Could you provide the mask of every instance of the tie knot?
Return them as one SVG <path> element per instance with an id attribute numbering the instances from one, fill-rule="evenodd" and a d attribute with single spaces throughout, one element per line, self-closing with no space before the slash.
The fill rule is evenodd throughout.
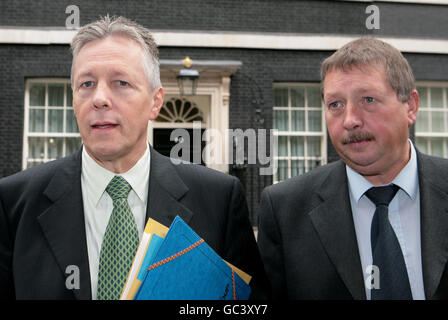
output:
<path id="1" fill-rule="evenodd" d="M 371 188 L 365 193 L 368 198 L 378 207 L 379 205 L 383 205 L 388 206 L 389 204 L 392 200 L 399 189 L 399 187 L 393 184 L 392 185 L 380 187 L 373 187 Z"/>
<path id="2" fill-rule="evenodd" d="M 106 188 L 106 191 L 114 201 L 121 198 L 127 198 L 131 189 L 130 185 L 123 177 L 119 176 L 115 176 L 109 183 Z"/>

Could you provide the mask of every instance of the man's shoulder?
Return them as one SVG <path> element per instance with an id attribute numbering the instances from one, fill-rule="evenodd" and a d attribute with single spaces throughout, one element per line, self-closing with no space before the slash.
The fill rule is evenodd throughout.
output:
<path id="1" fill-rule="evenodd" d="M 76 161 L 77 154 L 74 154 L 67 157 L 42 164 L 16 173 L 0 179 L 0 190 L 3 192 L 9 191 L 17 193 L 22 192 L 25 190 L 30 189 L 35 191 L 47 185 L 48 183 L 57 171 Z"/>
<path id="2" fill-rule="evenodd" d="M 265 188 L 262 194 L 260 206 L 262 212 L 267 212 L 272 211 L 283 225 L 287 228 L 291 225 L 292 221 L 297 221 L 304 217 L 308 217 L 308 213 L 318 206 L 322 203 L 322 191 L 335 193 L 339 192 L 346 176 L 344 163 L 340 160 L 335 162 L 316 168 L 306 173 L 275 184 Z"/>
<path id="3" fill-rule="evenodd" d="M 448 159 L 435 156 L 433 156 L 421 153 L 418 153 L 418 158 L 423 164 L 425 168 L 428 167 L 435 167 L 433 166 L 440 167 L 448 167 Z"/>
<path id="4" fill-rule="evenodd" d="M 240 184 L 239 179 L 229 174 L 201 165 L 173 159 L 163 155 L 152 149 L 151 152 L 151 171 L 150 175 L 155 175 L 156 179 L 162 182 L 162 184 L 167 184 L 178 183 L 183 184 L 189 189 L 199 193 L 212 191 L 216 193 L 231 189 Z"/>
<path id="5" fill-rule="evenodd" d="M 208 185 L 212 188 L 214 183 L 230 185 L 234 183 L 239 180 L 237 178 L 229 174 L 213 169 L 207 167 L 202 165 L 191 163 L 182 163 L 180 164 L 173 164 L 177 171 L 184 181 L 194 183 L 199 183 L 203 184 Z"/>
<path id="6" fill-rule="evenodd" d="M 418 169 L 420 178 L 424 177 L 433 182 L 440 184 L 440 186 L 444 188 L 448 188 L 448 159 L 434 156 L 426 155 L 427 154 L 418 153 Z"/>
<path id="7" fill-rule="evenodd" d="M 306 190 L 308 194 L 313 192 L 321 186 L 325 181 L 329 175 L 336 171 L 344 169 L 344 163 L 340 160 L 316 168 L 308 172 L 288 179 L 270 186 L 266 187 L 267 192 L 273 195 L 279 194 L 296 194 L 305 190 Z"/>

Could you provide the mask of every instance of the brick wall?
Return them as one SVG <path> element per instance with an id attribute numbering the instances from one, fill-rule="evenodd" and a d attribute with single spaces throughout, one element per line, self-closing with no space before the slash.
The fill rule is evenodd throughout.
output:
<path id="1" fill-rule="evenodd" d="M 323 1 L 273 1 L 261 0 L 239 1 L 180 1 L 165 0 L 159 1 L 76 1 L 81 10 L 81 25 L 90 22 L 105 13 L 124 15 L 134 19 L 152 29 L 174 29 L 274 32 L 322 33 L 335 34 L 362 34 L 367 32 L 364 26 L 366 3 Z M 232 78 L 230 104 L 230 128 L 272 128 L 272 88 L 274 82 L 319 82 L 319 63 L 332 52 L 274 50 L 161 47 L 160 59 L 181 59 L 188 55 L 194 59 L 219 60 L 239 60 L 244 64 Z M 24 110 L 25 79 L 33 77 L 70 77 L 71 56 L 68 45 L 16 45 L 0 44 L 0 178 L 21 171 Z M 385 35 L 444 38 L 448 38 L 448 6 L 396 4 L 377 3 L 381 11 L 381 30 L 376 32 Z M 65 23 L 65 8 L 74 1 L 1 1 L 0 6 L 0 26 L 26 26 L 63 27 Z M 418 80 L 448 80 L 448 55 L 406 54 Z M 244 171 L 232 171 L 231 173 L 240 176 L 245 185 L 252 220 L 255 224 L 260 193 L 265 186 L 272 183 L 271 176 L 258 176 L 258 166 L 252 165 Z M 264 120 L 264 124 L 254 123 L 256 105 L 255 101 L 261 101 L 261 116 Z M 335 161 L 338 157 L 328 138 L 328 162 Z"/>
<path id="2" fill-rule="evenodd" d="M 365 10 L 368 5 L 375 4 L 380 8 L 381 29 L 373 32 L 380 35 L 408 37 L 448 38 L 448 6 L 401 3 L 334 1 L 256 0 L 198 0 L 194 1 L 166 0 L 152 0 L 148 1 L 134 0 L 123 1 L 119 0 L 61 0 L 57 1 L 49 0 L 0 1 L 0 26 L 27 26 L 64 27 L 66 18 L 65 7 L 75 3 L 80 9 L 81 24 L 85 24 L 97 19 L 100 14 L 124 15 L 152 29 L 175 29 L 274 32 L 345 34 L 364 34 L 368 32 L 365 27 L 366 14 Z"/>

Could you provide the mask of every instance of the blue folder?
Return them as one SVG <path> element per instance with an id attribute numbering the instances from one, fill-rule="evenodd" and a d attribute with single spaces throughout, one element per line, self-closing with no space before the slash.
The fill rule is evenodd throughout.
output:
<path id="1" fill-rule="evenodd" d="M 219 300 L 248 299 L 251 289 L 227 263 L 185 223 L 180 217 L 176 217 L 171 226 L 157 253 L 152 258 L 141 285 L 134 299 L 139 300 Z"/>

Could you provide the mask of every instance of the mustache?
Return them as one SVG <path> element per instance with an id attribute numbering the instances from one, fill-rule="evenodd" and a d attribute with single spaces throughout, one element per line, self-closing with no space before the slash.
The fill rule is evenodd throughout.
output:
<path id="1" fill-rule="evenodd" d="M 367 132 L 360 131 L 356 132 L 353 132 L 349 133 L 342 138 L 341 142 L 345 145 L 351 143 L 355 143 L 357 142 L 374 140 L 374 136 Z"/>

